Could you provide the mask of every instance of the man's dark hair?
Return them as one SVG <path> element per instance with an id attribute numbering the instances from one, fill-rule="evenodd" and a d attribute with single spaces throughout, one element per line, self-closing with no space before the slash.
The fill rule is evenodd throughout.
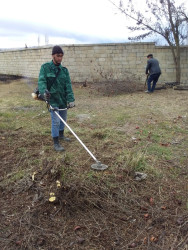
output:
<path id="1" fill-rule="evenodd" d="M 153 59 L 153 54 L 149 54 L 148 53 L 147 58 L 152 57 Z"/>
<path id="2" fill-rule="evenodd" d="M 53 47 L 52 51 L 52 55 L 57 54 L 63 54 L 64 56 L 64 53 L 61 47 L 57 45 Z"/>

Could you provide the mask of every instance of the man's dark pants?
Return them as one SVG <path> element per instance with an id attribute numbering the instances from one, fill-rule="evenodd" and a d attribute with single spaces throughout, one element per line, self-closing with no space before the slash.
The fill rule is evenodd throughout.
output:
<path id="1" fill-rule="evenodd" d="M 158 74 L 153 74 L 149 76 L 147 83 L 148 86 L 148 90 L 149 92 L 153 92 L 155 89 L 155 87 L 161 73 L 156 73 Z M 151 84 L 153 82 L 152 86 L 151 88 Z"/>

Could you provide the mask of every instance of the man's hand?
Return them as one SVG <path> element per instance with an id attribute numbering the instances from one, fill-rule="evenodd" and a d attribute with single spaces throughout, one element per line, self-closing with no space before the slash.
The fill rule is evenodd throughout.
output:
<path id="1" fill-rule="evenodd" d="M 68 103 L 68 108 L 73 108 L 75 106 L 75 102 L 72 102 Z"/>
<path id="2" fill-rule="evenodd" d="M 48 102 L 49 102 L 51 94 L 50 93 L 48 90 L 45 90 L 44 97 L 45 101 Z"/>

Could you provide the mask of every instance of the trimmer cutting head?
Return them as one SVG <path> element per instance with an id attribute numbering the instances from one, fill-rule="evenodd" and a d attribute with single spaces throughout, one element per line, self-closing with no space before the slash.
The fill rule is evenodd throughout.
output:
<path id="1" fill-rule="evenodd" d="M 104 164 L 103 164 L 99 161 L 97 162 L 96 163 L 91 165 L 91 168 L 97 170 L 104 170 L 108 168 L 108 166 Z"/>

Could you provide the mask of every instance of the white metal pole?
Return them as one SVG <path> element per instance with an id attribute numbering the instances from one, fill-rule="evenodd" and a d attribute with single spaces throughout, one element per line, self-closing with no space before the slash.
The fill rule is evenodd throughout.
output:
<path id="1" fill-rule="evenodd" d="M 74 132 L 70 127 L 62 118 L 57 111 L 54 111 L 56 114 L 64 124 L 71 132 L 76 138 L 85 149 L 90 155 L 97 163 L 99 162 L 95 157 L 85 145 Z"/>

